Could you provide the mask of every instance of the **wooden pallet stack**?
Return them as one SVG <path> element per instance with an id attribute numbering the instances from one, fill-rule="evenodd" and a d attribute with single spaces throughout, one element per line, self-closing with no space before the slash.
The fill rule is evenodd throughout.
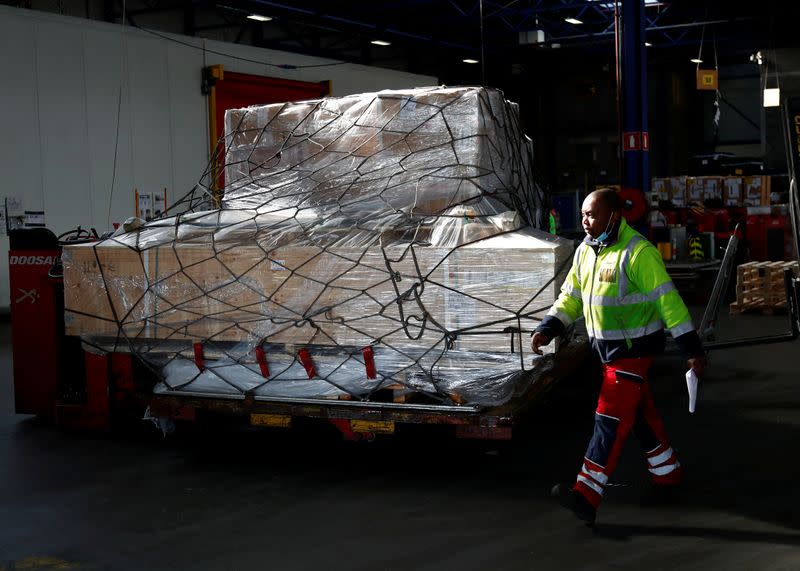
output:
<path id="1" fill-rule="evenodd" d="M 737 270 L 736 301 L 730 305 L 730 314 L 739 314 L 746 311 L 759 311 L 765 314 L 771 314 L 775 311 L 785 309 L 787 304 L 784 281 L 784 269 L 790 269 L 798 276 L 798 262 L 751 262 L 740 265 Z"/>

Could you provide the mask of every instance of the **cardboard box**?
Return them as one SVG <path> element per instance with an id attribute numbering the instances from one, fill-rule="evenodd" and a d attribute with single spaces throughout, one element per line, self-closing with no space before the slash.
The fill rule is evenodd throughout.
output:
<path id="1" fill-rule="evenodd" d="M 687 181 L 688 177 L 684 176 L 677 177 L 671 177 L 667 179 L 668 183 L 667 187 L 668 193 L 668 198 L 672 205 L 677 208 L 684 207 L 687 205 Z"/>
<path id="2" fill-rule="evenodd" d="M 107 247 L 95 249 L 92 244 L 64 247 L 62 257 L 65 269 L 65 322 L 67 335 L 94 330 L 105 335 L 116 336 L 118 319 L 132 324 L 141 322 L 149 312 L 149 307 L 145 302 L 147 283 L 141 257 L 135 250 L 109 242 Z M 133 328 L 120 333 L 136 335 L 137 331 Z"/>
<path id="3" fill-rule="evenodd" d="M 252 304 L 257 304 L 268 285 L 263 279 L 270 276 L 261 271 L 265 262 L 253 265 L 251 260 L 261 258 L 263 254 L 256 245 L 215 252 L 210 246 L 188 245 L 155 247 L 141 252 L 110 242 L 95 245 L 68 246 L 64 249 L 65 297 L 65 326 L 67 335 L 123 336 L 127 338 L 196 339 L 211 337 L 222 340 L 241 338 L 252 316 Z"/>
<path id="4" fill-rule="evenodd" d="M 769 176 L 745 176 L 743 179 L 743 206 L 770 206 L 771 180 Z"/>
<path id="5" fill-rule="evenodd" d="M 703 201 L 723 201 L 724 177 L 714 177 L 710 176 L 708 177 L 701 177 L 703 180 Z"/>
<path id="6" fill-rule="evenodd" d="M 686 182 L 686 197 L 687 203 L 694 203 L 701 204 L 703 199 L 704 187 L 703 182 L 703 177 L 687 177 Z"/>
<path id="7" fill-rule="evenodd" d="M 658 208 L 662 202 L 666 202 L 670 203 L 675 207 L 684 207 L 687 203 L 687 189 L 689 182 L 689 177 L 682 176 L 683 177 L 653 178 L 651 182 L 650 205 L 654 208 Z M 699 195 L 703 192 L 701 189 Z"/>
<path id="8" fill-rule="evenodd" d="M 662 202 L 665 202 L 669 200 L 668 184 L 668 179 L 662 178 L 653 178 L 651 182 L 650 203 L 652 208 L 658 208 Z"/>
<path id="9" fill-rule="evenodd" d="M 700 177 L 687 177 L 686 181 L 687 193 L 687 204 L 693 203 L 696 204 L 703 204 L 708 200 L 722 200 L 723 194 L 723 178 L 710 176 L 702 176 Z"/>
<path id="10" fill-rule="evenodd" d="M 737 176 L 729 176 L 724 179 L 723 202 L 724 206 L 742 206 L 743 202 L 743 177 Z"/>

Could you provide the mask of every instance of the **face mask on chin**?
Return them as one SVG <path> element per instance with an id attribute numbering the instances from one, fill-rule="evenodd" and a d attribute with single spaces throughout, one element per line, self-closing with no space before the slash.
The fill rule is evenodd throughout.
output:
<path id="1" fill-rule="evenodd" d="M 613 226 L 613 221 L 614 217 L 612 213 L 609 219 L 608 223 L 605 230 L 596 238 L 591 238 L 593 245 L 605 245 L 605 242 L 608 240 L 610 232 Z"/>

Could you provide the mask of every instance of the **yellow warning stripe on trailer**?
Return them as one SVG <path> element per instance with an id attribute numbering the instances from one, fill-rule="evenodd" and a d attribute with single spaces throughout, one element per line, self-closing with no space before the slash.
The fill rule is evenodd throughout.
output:
<path id="1" fill-rule="evenodd" d="M 354 419 L 350 421 L 351 429 L 355 432 L 366 432 L 386 434 L 393 434 L 395 431 L 395 423 L 392 421 L 379 421 L 357 420 Z"/>
<path id="2" fill-rule="evenodd" d="M 292 418 L 290 415 L 262 414 L 255 413 L 250 415 L 251 425 L 258 426 L 276 427 L 283 428 L 288 428 L 291 426 Z"/>

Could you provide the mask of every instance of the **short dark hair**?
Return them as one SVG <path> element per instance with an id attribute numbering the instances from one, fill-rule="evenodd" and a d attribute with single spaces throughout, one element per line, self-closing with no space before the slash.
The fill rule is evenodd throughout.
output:
<path id="1" fill-rule="evenodd" d="M 612 212 L 620 212 L 622 209 L 622 202 L 618 193 L 615 189 L 609 188 L 602 188 L 595 191 L 595 193 L 599 199 L 609 207 Z"/>

